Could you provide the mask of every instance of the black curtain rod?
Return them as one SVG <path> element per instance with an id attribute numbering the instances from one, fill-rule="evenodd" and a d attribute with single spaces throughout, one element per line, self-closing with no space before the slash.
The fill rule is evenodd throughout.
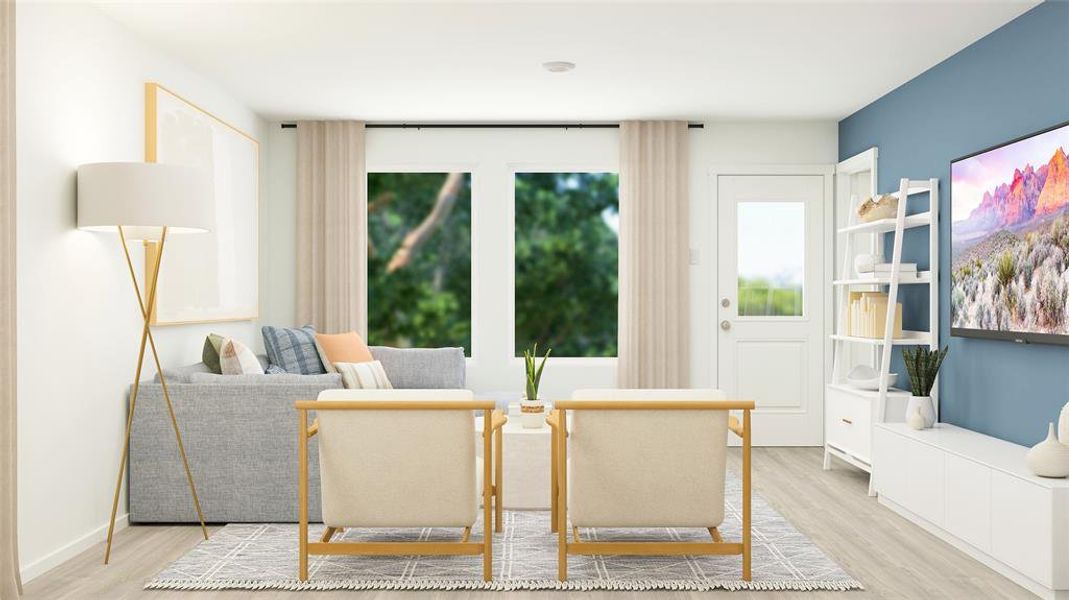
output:
<path id="1" fill-rule="evenodd" d="M 502 128 L 533 129 L 571 128 L 582 129 L 618 129 L 620 124 L 604 123 L 585 124 L 581 123 L 368 123 L 364 126 L 369 129 L 498 129 Z M 281 129 L 293 129 L 297 128 L 297 123 L 281 123 Z M 690 123 L 687 128 L 694 129 L 704 129 L 704 123 Z"/>

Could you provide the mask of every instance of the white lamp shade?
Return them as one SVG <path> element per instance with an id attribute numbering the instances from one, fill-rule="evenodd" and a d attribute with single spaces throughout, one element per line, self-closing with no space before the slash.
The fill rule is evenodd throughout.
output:
<path id="1" fill-rule="evenodd" d="M 201 170 L 193 167 L 159 163 L 113 162 L 87 164 L 79 166 L 77 177 L 77 222 L 80 229 L 115 232 L 120 225 L 128 239 L 158 239 L 164 226 L 168 227 L 168 233 L 192 233 L 209 231 L 213 223 L 213 190 L 209 177 Z"/>

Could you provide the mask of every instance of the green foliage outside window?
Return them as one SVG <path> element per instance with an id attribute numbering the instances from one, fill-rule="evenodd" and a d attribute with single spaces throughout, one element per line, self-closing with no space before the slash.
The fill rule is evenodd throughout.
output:
<path id="1" fill-rule="evenodd" d="M 470 357 L 471 336 L 471 175 L 466 173 L 368 173 L 368 342 L 373 345 L 404 347 L 463 346 Z"/>
<path id="2" fill-rule="evenodd" d="M 517 173 L 515 179 L 515 353 L 519 356 L 536 342 L 545 347 L 552 347 L 557 357 L 615 357 L 617 352 L 618 244 L 618 176 L 614 173 Z"/>
<path id="3" fill-rule="evenodd" d="M 760 277 L 750 278 L 738 276 L 738 316 L 802 316 L 802 299 L 803 293 L 802 286 L 788 283 L 776 283 Z"/>

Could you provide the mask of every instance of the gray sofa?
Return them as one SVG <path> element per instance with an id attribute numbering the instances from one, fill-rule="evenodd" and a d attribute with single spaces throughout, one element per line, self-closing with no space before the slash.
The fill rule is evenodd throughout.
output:
<path id="1" fill-rule="evenodd" d="M 297 520 L 297 417 L 293 405 L 296 400 L 315 399 L 320 391 L 342 387 L 340 375 L 302 375 L 280 374 L 236 376 L 214 375 L 202 364 L 164 372 L 206 521 L 213 523 L 242 522 L 293 522 Z M 156 381 L 142 383 L 131 435 L 129 465 L 129 520 L 133 523 L 189 523 L 197 520 L 160 384 Z M 424 389 L 465 388 L 465 360 L 461 348 L 411 349 L 371 347 L 373 356 L 380 361 L 395 388 Z M 318 454 L 314 439 L 310 451 L 310 513 L 312 520 L 319 520 Z"/>

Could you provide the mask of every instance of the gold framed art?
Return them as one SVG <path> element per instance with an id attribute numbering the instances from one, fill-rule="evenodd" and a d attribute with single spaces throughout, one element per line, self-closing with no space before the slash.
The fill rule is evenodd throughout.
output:
<path id="1" fill-rule="evenodd" d="M 213 228 L 207 233 L 172 237 L 168 242 L 168 252 L 159 274 L 156 307 L 152 315 L 152 325 L 168 325 L 257 319 L 259 313 L 259 142 L 253 136 L 230 124 L 158 83 L 148 81 L 145 85 L 145 161 L 190 165 L 206 170 L 211 176 L 215 195 Z M 146 281 L 152 281 L 156 244 L 148 242 L 145 249 Z"/>

